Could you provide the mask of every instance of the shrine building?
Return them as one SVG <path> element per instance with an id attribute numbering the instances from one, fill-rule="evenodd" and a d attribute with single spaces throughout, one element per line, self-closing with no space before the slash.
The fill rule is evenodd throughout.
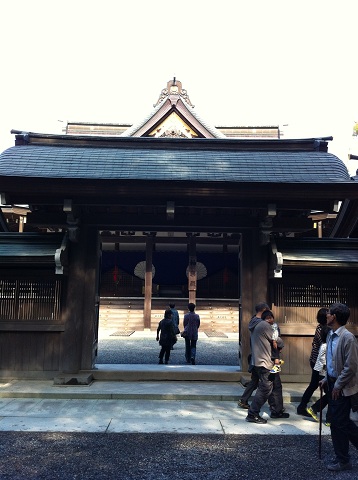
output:
<path id="1" fill-rule="evenodd" d="M 208 333 L 225 332 L 237 334 L 237 368 L 246 372 L 249 349 L 248 323 L 258 302 L 267 301 L 272 307 L 285 343 L 285 381 L 306 381 L 310 376 L 309 358 L 318 309 L 336 302 L 346 303 L 352 309 L 348 329 L 358 335 L 358 242 L 357 238 L 358 198 L 358 179 L 351 178 L 343 161 L 328 152 L 330 138 L 285 139 L 277 126 L 211 126 L 201 118 L 180 81 L 174 78 L 164 88 L 149 115 L 135 125 L 68 121 L 62 134 L 45 134 L 13 130 L 16 145 L 0 154 L 0 378 L 53 378 L 63 374 L 77 375 L 94 370 L 97 356 L 99 323 L 125 331 L 155 330 L 169 301 L 174 301 L 182 317 L 189 301 L 196 303 L 201 319 L 201 330 Z"/>

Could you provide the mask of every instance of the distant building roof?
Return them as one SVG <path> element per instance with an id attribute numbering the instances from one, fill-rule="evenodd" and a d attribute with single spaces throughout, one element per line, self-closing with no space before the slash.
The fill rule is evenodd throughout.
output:
<path id="1" fill-rule="evenodd" d="M 167 83 L 167 87 L 163 89 L 152 111 L 138 122 L 134 124 L 83 122 L 68 122 L 65 128 L 65 133 L 72 135 L 89 135 L 120 136 L 127 137 L 138 136 L 192 138 L 276 138 L 280 138 L 279 126 L 227 126 L 215 127 L 203 119 L 198 113 L 191 102 L 187 91 L 182 88 L 182 83 L 175 78 Z"/>

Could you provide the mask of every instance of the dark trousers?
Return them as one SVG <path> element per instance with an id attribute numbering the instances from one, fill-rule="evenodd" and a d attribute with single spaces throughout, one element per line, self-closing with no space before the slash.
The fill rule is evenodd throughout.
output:
<path id="1" fill-rule="evenodd" d="M 254 367 L 254 370 L 259 378 L 257 389 L 249 410 L 248 413 L 252 415 L 259 415 L 261 408 L 270 397 L 270 408 L 273 413 L 281 413 L 283 410 L 282 383 L 279 374 L 270 373 L 270 370 L 263 367 Z"/>
<path id="2" fill-rule="evenodd" d="M 197 339 L 191 339 L 186 337 L 185 340 L 185 357 L 187 362 L 191 362 L 190 361 L 192 358 L 195 359 L 196 353 L 196 349 Z"/>
<path id="3" fill-rule="evenodd" d="M 167 363 L 170 357 L 171 349 L 171 344 L 169 345 L 162 345 L 161 348 L 159 355 L 160 362 L 161 361 L 163 361 L 163 358 L 165 354 L 165 360 Z"/>
<path id="4" fill-rule="evenodd" d="M 340 463 L 344 464 L 350 461 L 349 448 L 349 441 L 358 449 L 358 427 L 350 418 L 351 402 L 349 396 L 339 396 L 338 400 L 333 400 L 331 395 L 334 385 L 334 381 L 328 380 L 329 403 L 331 416 L 331 434 L 334 451 L 337 458 Z"/>
<path id="5" fill-rule="evenodd" d="M 313 394 L 318 387 L 319 386 L 320 376 L 318 371 L 314 370 L 314 363 L 310 361 L 311 369 L 312 369 L 311 380 L 302 397 L 300 403 L 297 408 L 299 410 L 305 410 Z"/>
<path id="6" fill-rule="evenodd" d="M 313 411 L 317 413 L 323 411 L 323 410 L 328 404 L 328 407 L 326 415 L 326 422 L 332 423 L 331 422 L 331 416 L 329 404 L 329 401 L 328 388 L 326 383 L 324 390 L 324 395 L 322 395 L 322 399 L 318 399 L 312 406 Z M 321 376 L 320 375 L 319 380 L 321 380 L 325 377 Z"/>
<path id="7" fill-rule="evenodd" d="M 280 413 L 283 408 L 282 393 L 282 385 L 279 373 L 270 375 L 271 379 L 276 386 L 275 389 L 273 385 L 272 391 L 267 400 L 271 411 L 276 413 Z M 246 386 L 241 398 L 244 403 L 248 403 L 249 399 L 258 386 L 260 378 L 256 368 L 254 366 L 251 375 L 251 379 Z M 274 377 L 271 376 L 274 375 Z"/>
<path id="8" fill-rule="evenodd" d="M 254 367 L 251 373 L 251 379 L 246 386 L 244 391 L 241 397 L 241 399 L 244 403 L 248 403 L 249 399 L 255 390 L 257 389 L 259 381 L 259 377 L 255 369 Z"/>

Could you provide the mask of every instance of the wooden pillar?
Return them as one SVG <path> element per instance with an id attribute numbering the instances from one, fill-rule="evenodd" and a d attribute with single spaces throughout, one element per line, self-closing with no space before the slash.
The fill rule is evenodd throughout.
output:
<path id="1" fill-rule="evenodd" d="M 99 293 L 100 267 L 100 258 L 101 254 L 99 234 L 97 229 L 87 229 L 87 240 L 86 263 L 86 277 L 84 282 L 83 315 L 82 355 L 81 369 L 86 370 L 94 368 L 95 364 L 98 346 L 99 310 L 99 303 L 100 298 Z"/>
<path id="2" fill-rule="evenodd" d="M 248 366 L 247 359 L 250 349 L 250 334 L 248 328 L 249 321 L 254 314 L 255 305 L 261 302 L 267 301 L 268 291 L 268 272 L 267 247 L 260 244 L 259 231 L 250 231 L 242 233 L 242 238 L 240 251 L 241 257 L 241 276 L 241 306 L 240 339 L 242 371 L 247 371 Z"/>
<path id="3" fill-rule="evenodd" d="M 196 242 L 194 237 L 190 237 L 189 242 L 189 266 L 188 279 L 188 283 L 189 303 L 193 303 L 196 304 L 196 300 L 197 278 L 197 270 L 196 247 Z"/>
<path id="4" fill-rule="evenodd" d="M 98 231 L 94 228 L 88 228 L 82 225 L 79 230 L 78 241 L 69 243 L 69 263 L 68 280 L 65 305 L 63 313 L 63 318 L 65 325 L 65 329 L 61 339 L 61 355 L 60 368 L 63 373 L 76 373 L 83 368 L 92 368 L 92 356 L 94 325 L 96 310 L 96 300 L 97 284 L 96 277 L 98 257 Z"/>
<path id="5" fill-rule="evenodd" d="M 154 241 L 152 236 L 148 236 L 146 240 L 146 262 L 145 281 L 144 294 L 145 292 L 144 305 L 144 329 L 151 329 L 151 311 L 152 289 L 152 269 L 153 251 L 153 247 Z"/>
<path id="6" fill-rule="evenodd" d="M 21 215 L 19 217 L 19 230 L 17 231 L 22 232 L 24 231 L 24 229 L 25 217 Z"/>

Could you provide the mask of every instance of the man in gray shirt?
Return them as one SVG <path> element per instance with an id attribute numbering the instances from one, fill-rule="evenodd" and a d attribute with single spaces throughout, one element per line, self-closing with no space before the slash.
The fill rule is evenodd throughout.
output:
<path id="1" fill-rule="evenodd" d="M 258 387 L 246 417 L 246 421 L 259 424 L 264 424 L 268 421 L 260 416 L 260 411 L 262 407 L 271 395 L 275 401 L 271 402 L 275 405 L 276 410 L 271 412 L 271 418 L 288 418 L 289 414 L 284 412 L 282 394 L 282 386 L 279 374 L 270 373 L 273 363 L 272 356 L 273 330 L 269 321 L 270 317 L 267 317 L 266 320 L 261 320 L 251 332 L 252 363 L 254 367 L 255 372 L 259 379 Z"/>

